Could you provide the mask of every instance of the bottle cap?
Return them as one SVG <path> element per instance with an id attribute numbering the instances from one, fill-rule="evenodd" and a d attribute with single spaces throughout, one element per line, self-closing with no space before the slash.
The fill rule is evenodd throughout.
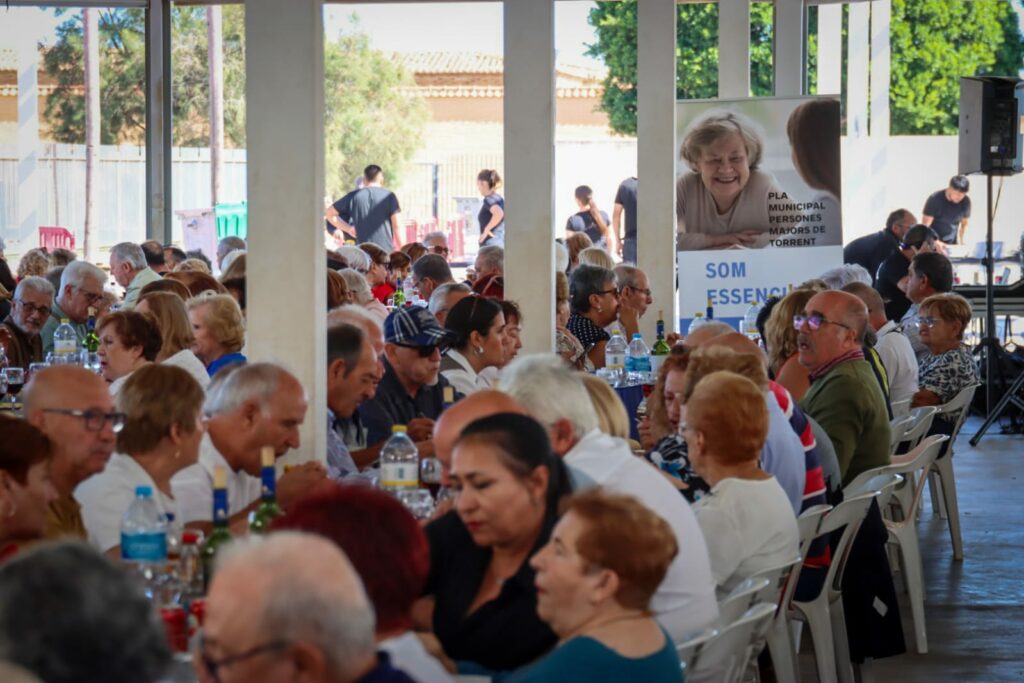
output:
<path id="1" fill-rule="evenodd" d="M 274 466 L 275 460 L 275 449 L 271 446 L 264 446 L 261 450 L 261 467 L 270 467 Z"/>
<path id="2" fill-rule="evenodd" d="M 642 335 L 639 333 L 635 333 L 632 335 L 632 339 L 636 340 L 637 339 L 642 339 Z"/>
<path id="3" fill-rule="evenodd" d="M 91 317 L 95 317 L 96 315 L 96 308 L 90 306 L 89 308 L 88 306 L 88 316 Z"/>
<path id="4" fill-rule="evenodd" d="M 147 485 L 140 485 L 136 487 L 135 492 L 136 497 L 150 497 L 152 494 L 152 488 Z"/>
<path id="5" fill-rule="evenodd" d="M 443 389 L 443 403 L 454 403 L 454 388 L 450 386 L 445 386 Z"/>
<path id="6" fill-rule="evenodd" d="M 69 318 L 63 317 L 65 318 L 61 318 L 61 323 L 64 324 L 69 324 Z"/>
<path id="7" fill-rule="evenodd" d="M 225 489 L 227 486 L 227 470 L 222 466 L 215 466 L 213 480 L 214 478 L 214 488 L 221 489 Z"/>
<path id="8" fill-rule="evenodd" d="M 403 425 L 397 424 L 392 426 L 392 430 L 391 430 L 393 434 L 398 433 L 407 433 L 407 425 Z"/>
<path id="9" fill-rule="evenodd" d="M 182 535 L 182 544 L 189 545 L 194 545 L 198 543 L 198 534 L 193 531 L 185 531 Z"/>

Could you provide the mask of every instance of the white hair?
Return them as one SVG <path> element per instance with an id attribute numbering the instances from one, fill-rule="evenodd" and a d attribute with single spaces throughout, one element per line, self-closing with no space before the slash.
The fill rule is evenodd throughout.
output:
<path id="1" fill-rule="evenodd" d="M 335 252 L 343 258 L 351 269 L 368 271 L 371 266 L 371 260 L 369 255 L 359 247 L 350 245 L 340 246 Z"/>
<path id="2" fill-rule="evenodd" d="M 874 285 L 871 274 L 862 266 L 858 264 L 844 264 L 830 269 L 821 274 L 820 279 L 825 282 L 830 289 L 838 290 L 853 282 L 860 282 L 870 287 Z"/>
<path id="3" fill-rule="evenodd" d="M 442 231 L 434 231 L 426 234 L 421 242 L 423 245 L 427 245 L 430 242 L 435 239 L 439 239 L 443 241 L 447 246 L 448 240 L 446 233 Z"/>
<path id="4" fill-rule="evenodd" d="M 490 245 L 479 248 L 477 260 L 480 261 L 482 268 L 488 270 L 503 270 L 504 252 L 503 247 L 496 245 Z"/>
<path id="5" fill-rule="evenodd" d="M 529 410 L 537 420 L 549 427 L 559 420 L 568 420 L 573 426 L 576 439 L 599 427 L 598 417 L 586 388 L 576 371 L 572 370 L 559 356 L 552 354 L 535 354 L 517 358 L 502 370 L 499 389 L 510 395 Z"/>
<path id="6" fill-rule="evenodd" d="M 270 400 L 277 391 L 283 376 L 289 374 L 283 367 L 270 363 L 250 363 L 223 370 L 216 375 L 208 387 L 204 408 L 204 415 L 211 416 L 232 412 L 238 409 L 247 402 L 256 401 L 264 413 L 268 412 Z"/>
<path id="7" fill-rule="evenodd" d="M 580 251 L 578 258 L 579 265 L 590 265 L 602 267 L 612 271 L 615 265 L 613 260 L 606 250 L 600 247 L 593 246 Z"/>
<path id="8" fill-rule="evenodd" d="M 338 271 L 345 281 L 357 304 L 364 305 L 371 302 L 374 298 L 372 292 L 366 279 L 362 274 L 350 268 Z"/>
<path id="9" fill-rule="evenodd" d="M 129 264 L 132 269 L 137 270 L 145 269 L 148 265 L 144 252 L 140 245 L 130 242 L 122 242 L 113 246 L 110 251 L 111 257 L 115 256 L 121 261 Z"/>
<path id="10" fill-rule="evenodd" d="M 435 288 L 431 294 L 428 304 L 428 310 L 435 316 L 440 312 L 445 309 L 446 301 L 449 294 L 456 293 L 472 294 L 472 289 L 464 283 L 446 283 Z"/>
<path id="11" fill-rule="evenodd" d="M 640 276 L 644 274 L 642 270 L 634 266 L 627 264 L 619 264 L 614 267 L 613 271 L 616 275 L 617 285 L 620 289 L 627 286 L 633 289 L 637 289 Z"/>
<path id="12" fill-rule="evenodd" d="M 563 243 L 556 241 L 555 244 L 555 256 L 556 272 L 566 272 L 569 266 L 570 258 L 568 248 Z"/>
<path id="13" fill-rule="evenodd" d="M 246 254 L 248 250 L 242 249 L 234 249 L 224 256 L 221 262 L 220 269 L 222 273 L 227 271 L 233 262 L 237 260 L 241 256 Z"/>
<path id="14" fill-rule="evenodd" d="M 382 332 L 382 325 L 378 317 L 372 314 L 361 306 L 353 304 L 344 304 L 333 309 L 328 313 L 327 320 L 328 326 L 344 323 L 355 325 L 367 331 L 368 326 L 372 326 Z"/>
<path id="15" fill-rule="evenodd" d="M 26 290 L 35 292 L 52 298 L 55 292 L 53 285 L 47 279 L 37 276 L 29 276 L 21 280 L 17 285 L 14 294 L 14 299 L 20 301 L 22 295 Z"/>
<path id="16" fill-rule="evenodd" d="M 98 267 L 85 261 L 80 261 L 76 260 L 67 265 L 61 274 L 60 287 L 61 293 L 69 285 L 76 287 L 81 287 L 87 279 L 94 279 L 102 286 L 106 284 L 108 278 L 105 272 Z"/>
<path id="17" fill-rule="evenodd" d="M 262 605 L 261 628 L 266 634 L 285 641 L 307 643 L 318 648 L 326 661 L 333 679 L 352 680 L 375 654 L 375 614 L 359 575 L 341 549 L 323 536 L 297 531 L 280 531 L 268 536 L 251 536 L 232 542 L 218 558 L 217 570 L 222 572 L 236 567 L 245 575 L 258 574 L 266 583 Z"/>

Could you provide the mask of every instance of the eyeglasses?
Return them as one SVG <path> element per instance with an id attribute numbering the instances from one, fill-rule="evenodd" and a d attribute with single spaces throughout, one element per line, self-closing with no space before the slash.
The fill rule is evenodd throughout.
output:
<path id="1" fill-rule="evenodd" d="M 802 329 L 805 323 L 813 331 L 818 331 L 823 324 L 832 324 L 850 330 L 854 329 L 847 325 L 839 322 L 830 320 L 818 313 L 813 313 L 808 315 L 798 314 L 793 316 L 793 327 L 798 330 Z"/>
<path id="2" fill-rule="evenodd" d="M 611 294 L 617 298 L 619 297 L 619 291 L 614 288 L 613 289 L 605 290 L 597 292 L 597 294 L 602 296 L 604 295 Z"/>
<path id="3" fill-rule="evenodd" d="M 414 350 L 418 352 L 419 357 L 424 358 L 428 358 L 434 353 L 435 349 L 441 351 L 442 353 L 448 349 L 439 345 L 420 346 L 416 345 L 396 343 L 395 346 L 408 349 Z"/>
<path id="4" fill-rule="evenodd" d="M 200 629 L 197 649 L 200 660 L 205 671 L 215 683 L 220 683 L 218 671 L 227 666 L 241 662 L 261 654 L 277 651 L 288 647 L 293 643 L 283 640 L 275 640 L 249 649 L 241 653 L 224 657 L 216 660 L 205 653 L 205 637 Z"/>
<path id="5" fill-rule="evenodd" d="M 640 293 L 647 297 L 652 297 L 652 290 L 648 289 L 641 289 L 633 287 L 629 287 L 632 291 Z"/>
<path id="6" fill-rule="evenodd" d="M 48 306 L 40 306 L 18 299 L 14 300 L 22 307 L 24 308 L 29 315 L 36 313 L 42 314 L 45 317 L 49 317 L 51 310 Z"/>
<path id="7" fill-rule="evenodd" d="M 924 317 L 918 317 L 918 326 L 933 328 L 937 323 L 943 322 L 943 318 L 930 317 L 929 315 Z"/>
<path id="8" fill-rule="evenodd" d="M 431 251 L 436 254 L 444 254 L 446 255 L 450 253 L 450 249 L 445 246 L 434 245 L 436 246 L 431 247 Z"/>
<path id="9" fill-rule="evenodd" d="M 90 304 L 94 304 L 103 300 L 103 294 L 95 294 L 87 291 L 80 287 L 76 287 L 76 289 L 84 294 L 87 300 Z"/>
<path id="10" fill-rule="evenodd" d="M 85 422 L 85 426 L 88 431 L 97 432 L 101 431 L 109 420 L 111 427 L 114 433 L 119 433 L 123 428 L 126 417 L 124 413 L 117 412 L 105 413 L 101 410 L 91 409 L 85 411 L 66 409 L 44 408 L 41 412 L 48 413 L 66 415 L 83 419 Z"/>

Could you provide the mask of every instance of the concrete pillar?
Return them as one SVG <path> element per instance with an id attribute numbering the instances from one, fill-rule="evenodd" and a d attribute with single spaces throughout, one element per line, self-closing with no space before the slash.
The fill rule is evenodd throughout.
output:
<path id="1" fill-rule="evenodd" d="M 839 95 L 841 91 L 842 47 L 842 5 L 836 4 L 818 5 L 818 27 L 817 94 Z"/>
<path id="2" fill-rule="evenodd" d="M 165 244 L 172 241 L 172 216 L 171 159 L 172 149 L 170 31 L 170 3 L 165 0 L 150 0 L 146 22 L 146 50 L 147 54 L 146 71 L 146 193 L 147 239 L 153 239 Z"/>
<path id="3" fill-rule="evenodd" d="M 871 167 L 873 171 L 870 175 L 872 179 L 870 225 L 882 225 L 886 216 L 894 207 L 890 206 L 889 185 L 877 170 L 888 168 L 889 161 L 890 108 L 889 97 L 890 93 L 891 61 L 890 42 L 891 0 L 874 0 L 871 4 L 870 25 L 871 29 L 870 82 L 870 132 L 872 155 Z"/>
<path id="4" fill-rule="evenodd" d="M 505 0 L 504 6 L 504 157 L 507 221 L 505 271 L 506 298 L 518 302 L 525 321 L 522 339 L 525 353 L 548 352 L 554 349 L 554 277 L 555 81 L 554 0 Z"/>
<path id="5" fill-rule="evenodd" d="M 39 122 L 37 73 L 39 65 L 38 49 L 33 35 L 22 35 L 17 45 L 18 106 L 17 111 L 17 153 L 18 157 L 17 188 L 17 232 L 14 236 L 18 241 L 17 250 L 22 253 L 39 245 L 37 229 L 39 225 L 39 200 L 42 194 L 41 175 L 38 168 L 39 152 Z M 13 249 L 15 245 L 9 245 L 8 249 Z M 74 226 L 66 226 L 73 231 Z"/>
<path id="6" fill-rule="evenodd" d="M 638 127 L 638 263 L 648 273 L 654 304 L 641 321 L 641 331 L 647 340 L 653 339 L 658 308 L 663 310 L 669 331 L 678 329 L 678 298 L 676 293 L 675 204 L 676 161 L 677 157 L 675 110 L 676 102 L 676 34 L 677 12 L 675 0 L 639 0 L 637 61 Z M 679 287 L 687 286 L 685 274 L 680 274 Z"/>
<path id="7" fill-rule="evenodd" d="M 775 0 L 774 17 L 774 59 L 773 63 L 774 79 L 774 95 L 779 96 L 799 96 L 805 92 L 806 72 L 805 50 L 806 46 L 806 26 L 804 0 Z"/>
<path id="8" fill-rule="evenodd" d="M 750 11 L 749 0 L 719 0 L 719 76 L 718 97 L 724 99 L 747 98 L 750 93 Z"/>
<path id="9" fill-rule="evenodd" d="M 845 174 L 844 213 L 844 223 L 849 227 L 867 225 L 871 223 L 872 179 L 873 174 L 869 172 L 871 160 L 871 142 L 869 138 L 869 73 L 870 59 L 869 36 L 870 3 L 862 2 L 849 5 L 846 101 L 846 128 L 847 142 L 844 166 L 852 171 Z"/>
<path id="10" fill-rule="evenodd" d="M 248 314 L 247 353 L 251 360 L 279 362 L 291 370 L 305 386 L 310 406 L 301 433 L 302 447 L 292 460 L 326 459 L 326 267 L 323 243 L 324 141 L 323 0 L 246 0 L 246 86 L 248 158 Z"/>

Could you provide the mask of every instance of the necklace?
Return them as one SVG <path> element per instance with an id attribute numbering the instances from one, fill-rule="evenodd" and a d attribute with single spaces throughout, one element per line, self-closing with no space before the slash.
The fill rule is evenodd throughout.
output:
<path id="1" fill-rule="evenodd" d="M 591 634 L 615 623 L 637 619 L 644 619 L 649 617 L 649 613 L 644 611 L 631 614 L 621 615 L 596 624 L 586 625 L 580 629 L 570 637 L 576 637 Z M 567 641 L 569 638 L 565 638 Z"/>

